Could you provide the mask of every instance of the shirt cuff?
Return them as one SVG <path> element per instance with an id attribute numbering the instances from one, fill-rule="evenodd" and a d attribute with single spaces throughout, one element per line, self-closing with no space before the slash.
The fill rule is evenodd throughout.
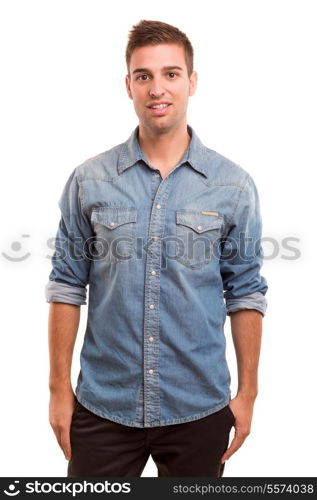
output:
<path id="1" fill-rule="evenodd" d="M 47 302 L 59 302 L 77 305 L 82 305 L 86 304 L 86 288 L 84 288 L 68 285 L 64 283 L 57 282 L 50 280 L 47 284 L 45 288 L 45 294 Z"/>
<path id="2" fill-rule="evenodd" d="M 267 306 L 267 302 L 266 298 L 263 293 L 259 292 L 254 292 L 250 294 L 240 297 L 234 298 L 230 298 L 226 300 L 227 314 L 228 315 L 233 312 L 240 310 L 247 309 L 255 309 L 262 313 L 264 317 L 266 312 Z"/>

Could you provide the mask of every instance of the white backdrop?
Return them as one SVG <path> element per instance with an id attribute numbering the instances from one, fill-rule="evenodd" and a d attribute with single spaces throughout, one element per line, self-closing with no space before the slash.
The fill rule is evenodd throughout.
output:
<path id="1" fill-rule="evenodd" d="M 1 410 L 0 432 L 2 476 L 66 476 L 67 464 L 48 422 L 48 370 L 47 317 L 49 305 L 45 302 L 44 289 L 51 267 L 49 257 L 52 253 L 48 240 L 55 236 L 59 219 L 58 198 L 71 171 L 86 159 L 126 140 L 137 123 L 132 101 L 127 97 L 124 82 L 126 72 L 124 55 L 128 32 L 140 19 L 154 19 L 174 24 L 188 35 L 194 46 L 198 85 L 196 94 L 190 98 L 188 120 L 204 143 L 242 166 L 253 176 L 259 190 L 263 220 L 264 274 L 269 284 L 267 313 L 265 317 L 260 365 L 259 393 L 255 406 L 252 431 L 243 446 L 226 464 L 225 476 L 316 476 L 316 341 L 314 281 L 316 277 L 316 221 L 313 208 L 316 197 L 316 47 L 317 43 L 315 1 L 263 0 L 132 1 L 80 0 L 7 0 L 0 3 L 1 91 L 1 256 L 1 348 L 0 352 Z M 79 367 L 79 354 L 83 340 L 87 306 L 83 306 L 73 362 L 73 384 L 75 388 Z M 227 352 L 232 378 L 232 393 L 236 391 L 236 365 L 228 318 L 226 324 Z M 150 457 L 142 476 L 156 476 L 156 466 Z M 286 238 L 295 238 L 288 244 L 297 250 L 286 248 Z"/>

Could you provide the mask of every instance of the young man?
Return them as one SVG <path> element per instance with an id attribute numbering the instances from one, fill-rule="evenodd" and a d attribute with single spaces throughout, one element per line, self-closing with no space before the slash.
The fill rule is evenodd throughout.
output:
<path id="1" fill-rule="evenodd" d="M 159 476 L 222 476 L 225 462 L 242 444 L 250 431 L 254 403 L 257 393 L 257 372 L 261 340 L 262 318 L 265 314 L 267 283 L 260 273 L 262 263 L 261 220 L 257 190 L 251 176 L 239 166 L 203 145 L 186 119 L 188 100 L 196 90 L 197 74 L 193 69 L 193 49 L 186 35 L 173 26 L 155 21 L 142 21 L 131 30 L 126 51 L 127 68 L 126 85 L 128 96 L 132 99 L 139 123 L 127 141 L 87 161 L 73 170 L 66 184 L 59 202 L 61 214 L 52 269 L 46 289 L 46 298 L 49 303 L 50 396 L 49 421 L 68 462 L 68 476 L 140 476 L 150 454 L 156 464 Z M 80 317 L 80 306 L 86 303 L 86 291 L 89 283 L 88 320 L 80 359 L 81 365 L 75 396 L 71 383 L 71 360 Z M 238 388 L 236 396 L 231 400 L 230 376 L 226 361 L 224 327 L 226 315 L 230 317 L 238 368 Z M 236 433 L 229 447 L 229 434 L 233 425 Z"/>

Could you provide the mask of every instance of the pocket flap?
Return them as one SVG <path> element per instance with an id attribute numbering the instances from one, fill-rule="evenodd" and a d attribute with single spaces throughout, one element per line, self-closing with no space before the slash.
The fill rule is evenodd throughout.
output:
<path id="1" fill-rule="evenodd" d="M 137 218 L 137 209 L 132 208 L 106 207 L 100 207 L 92 210 L 91 221 L 101 224 L 105 226 L 109 229 L 114 229 L 119 226 L 127 223 L 136 222 Z"/>
<path id="2" fill-rule="evenodd" d="M 202 233 L 209 230 L 217 229 L 221 227 L 223 223 L 223 218 L 220 214 L 216 215 L 210 215 L 204 214 L 200 211 L 190 210 L 177 210 L 176 213 L 176 223 L 179 224 L 184 225 L 192 229 L 198 233 Z"/>

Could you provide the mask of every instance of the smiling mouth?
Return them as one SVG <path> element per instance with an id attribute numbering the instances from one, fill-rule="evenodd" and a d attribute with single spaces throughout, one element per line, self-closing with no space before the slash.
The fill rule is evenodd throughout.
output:
<path id="1" fill-rule="evenodd" d="M 168 107 L 169 106 L 171 105 L 166 103 L 165 104 L 161 104 L 150 106 L 147 107 L 150 109 L 164 109 Z"/>

